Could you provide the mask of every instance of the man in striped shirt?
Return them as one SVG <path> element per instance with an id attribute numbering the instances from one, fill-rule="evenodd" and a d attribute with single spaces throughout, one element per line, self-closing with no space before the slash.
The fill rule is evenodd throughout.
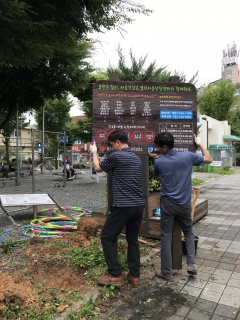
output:
<path id="1" fill-rule="evenodd" d="M 122 285 L 122 277 L 130 282 L 131 286 L 138 287 L 140 283 L 140 253 L 138 240 L 138 236 L 141 223 L 144 205 L 144 201 L 142 189 L 142 164 L 138 156 L 132 152 L 128 145 L 128 135 L 123 131 L 118 130 L 111 132 L 108 139 L 114 150 L 106 159 L 100 163 L 97 154 L 97 148 L 95 142 L 89 147 L 93 158 L 93 164 L 96 172 L 108 172 L 112 169 L 112 181 L 113 203 L 107 218 L 101 234 L 101 240 L 106 261 L 108 268 L 108 275 L 99 277 L 98 282 L 104 285 Z M 117 257 L 117 247 L 116 245 L 117 239 L 125 225 L 126 229 L 126 239 L 128 243 L 128 253 L 127 257 L 128 261 L 129 272 L 122 273 Z"/>

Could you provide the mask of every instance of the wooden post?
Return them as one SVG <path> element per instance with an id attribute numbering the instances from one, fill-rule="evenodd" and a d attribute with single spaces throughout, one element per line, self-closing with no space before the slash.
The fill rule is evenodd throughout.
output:
<path id="1" fill-rule="evenodd" d="M 108 200 L 107 207 L 107 216 L 113 203 L 113 199 L 112 186 L 112 171 L 110 171 L 107 175 L 107 195 L 108 199 L 107 202 Z"/>
<path id="2" fill-rule="evenodd" d="M 176 219 L 175 217 L 174 222 L 172 237 L 172 269 L 175 270 L 181 270 L 182 268 L 182 243 L 181 228 L 179 222 L 177 218 Z"/>

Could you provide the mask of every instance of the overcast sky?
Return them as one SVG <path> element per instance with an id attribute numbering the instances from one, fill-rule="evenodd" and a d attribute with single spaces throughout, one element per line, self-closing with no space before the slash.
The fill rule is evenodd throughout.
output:
<path id="1" fill-rule="evenodd" d="M 177 70 L 186 74 L 188 81 L 196 71 L 199 71 L 198 81 L 197 85 L 208 84 L 208 83 L 221 78 L 221 62 L 223 49 L 227 49 L 227 45 L 236 42 L 238 51 L 240 48 L 240 4 L 239 0 L 169 0 L 165 1 L 155 0 L 136 0 L 136 1 L 155 11 L 150 16 L 136 15 L 136 21 L 131 25 L 125 25 L 126 32 L 124 39 L 118 31 L 108 31 L 104 34 L 96 34 L 93 36 L 99 40 L 98 49 L 93 59 L 96 68 L 106 68 L 110 62 L 113 66 L 117 65 L 118 60 L 117 49 L 119 43 L 122 47 L 124 55 L 128 58 L 131 47 L 134 54 L 137 58 L 148 54 L 148 63 L 156 60 L 158 66 L 166 66 L 169 71 Z M 74 107 L 71 112 L 71 115 L 80 115 L 79 107 Z"/>

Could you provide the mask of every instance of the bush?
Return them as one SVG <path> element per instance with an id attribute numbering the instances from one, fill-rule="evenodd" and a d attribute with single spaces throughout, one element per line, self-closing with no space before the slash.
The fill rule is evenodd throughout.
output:
<path id="1" fill-rule="evenodd" d="M 236 166 L 240 166 L 240 157 L 236 157 Z"/>

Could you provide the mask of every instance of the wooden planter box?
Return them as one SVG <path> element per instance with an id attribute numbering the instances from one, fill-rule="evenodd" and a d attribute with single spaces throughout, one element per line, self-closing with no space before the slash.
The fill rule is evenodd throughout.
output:
<path id="1" fill-rule="evenodd" d="M 161 217 L 155 217 L 153 214 L 154 209 L 159 207 L 159 200 L 160 196 L 158 191 L 157 193 L 153 193 L 148 195 L 149 196 L 144 197 L 145 201 L 145 206 L 139 235 L 141 236 L 158 239 L 161 239 L 160 227 L 160 223 Z M 193 223 L 197 222 L 199 220 L 208 213 L 208 200 L 204 199 L 198 199 L 195 207 Z M 100 212 L 93 212 L 93 216 L 98 222 L 100 227 L 102 228 L 104 224 L 107 216 Z"/>

